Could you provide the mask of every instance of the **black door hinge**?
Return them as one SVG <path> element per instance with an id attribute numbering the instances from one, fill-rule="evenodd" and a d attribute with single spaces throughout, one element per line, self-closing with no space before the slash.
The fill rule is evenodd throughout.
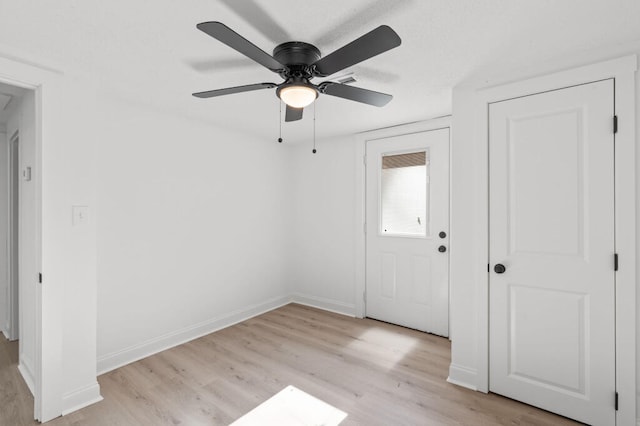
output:
<path id="1" fill-rule="evenodd" d="M 618 400 L 619 400 L 618 396 L 618 392 L 615 392 L 615 410 L 618 411 Z"/>
<path id="2" fill-rule="evenodd" d="M 614 255 L 614 270 L 617 271 L 618 271 L 619 266 L 618 255 L 616 252 Z"/>
<path id="3" fill-rule="evenodd" d="M 617 115 L 614 115 L 613 120 L 613 132 L 614 134 L 618 132 L 618 119 Z"/>
<path id="4" fill-rule="evenodd" d="M 42 273 L 37 274 L 39 275 L 38 279 L 40 284 L 41 282 L 42 284 Z"/>
<path id="5" fill-rule="evenodd" d="M 490 272 L 490 264 L 488 264 L 487 267 L 487 272 Z"/>

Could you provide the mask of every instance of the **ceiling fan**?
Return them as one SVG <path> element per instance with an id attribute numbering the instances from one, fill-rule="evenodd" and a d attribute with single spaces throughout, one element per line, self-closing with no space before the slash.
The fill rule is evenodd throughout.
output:
<path id="1" fill-rule="evenodd" d="M 382 25 L 330 54 L 322 58 L 318 48 L 308 43 L 296 41 L 285 42 L 275 47 L 271 56 L 220 22 L 204 22 L 197 25 L 198 29 L 248 57 L 259 64 L 280 75 L 285 80 L 281 83 L 260 83 L 193 93 L 193 97 L 206 98 L 276 87 L 276 94 L 286 105 L 285 121 L 296 121 L 302 118 L 304 108 L 314 102 L 320 93 L 380 107 L 385 105 L 392 99 L 392 95 L 387 94 L 329 81 L 324 81 L 316 85 L 310 81 L 316 77 L 327 77 L 337 72 L 401 45 L 401 40 L 395 31 L 386 25 Z"/>

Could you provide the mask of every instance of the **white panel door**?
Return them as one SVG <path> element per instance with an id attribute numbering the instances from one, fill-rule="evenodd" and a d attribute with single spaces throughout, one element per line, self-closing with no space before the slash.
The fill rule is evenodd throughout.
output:
<path id="1" fill-rule="evenodd" d="M 448 272 L 449 182 L 449 128 L 368 141 L 366 145 L 366 315 L 372 318 L 444 336 L 448 336 L 448 305 L 449 301 Z"/>
<path id="2" fill-rule="evenodd" d="M 491 104 L 489 113 L 490 143 L 490 390 L 550 411 L 593 425 L 615 425 L 615 352 L 614 190 L 613 79 Z"/>

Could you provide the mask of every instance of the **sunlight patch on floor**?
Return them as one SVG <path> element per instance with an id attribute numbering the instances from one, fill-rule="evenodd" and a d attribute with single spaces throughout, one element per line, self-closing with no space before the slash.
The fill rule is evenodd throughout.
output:
<path id="1" fill-rule="evenodd" d="M 371 358 L 376 360 L 376 364 L 388 369 L 391 369 L 416 347 L 419 343 L 419 339 L 401 334 L 381 328 L 371 328 L 364 332 L 351 342 L 348 346 L 353 349 L 367 353 L 376 354 Z"/>
<path id="2" fill-rule="evenodd" d="M 287 387 L 230 425 L 233 426 L 337 426 L 347 417 L 346 413 L 292 386 Z"/>

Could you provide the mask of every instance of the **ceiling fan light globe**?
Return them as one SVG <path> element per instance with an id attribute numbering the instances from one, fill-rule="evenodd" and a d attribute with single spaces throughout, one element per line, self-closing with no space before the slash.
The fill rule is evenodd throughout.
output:
<path id="1" fill-rule="evenodd" d="M 279 96 L 283 102 L 289 106 L 295 108 L 303 108 L 314 102 L 318 95 L 317 91 L 312 87 L 300 85 L 294 85 L 282 88 L 279 92 Z"/>

